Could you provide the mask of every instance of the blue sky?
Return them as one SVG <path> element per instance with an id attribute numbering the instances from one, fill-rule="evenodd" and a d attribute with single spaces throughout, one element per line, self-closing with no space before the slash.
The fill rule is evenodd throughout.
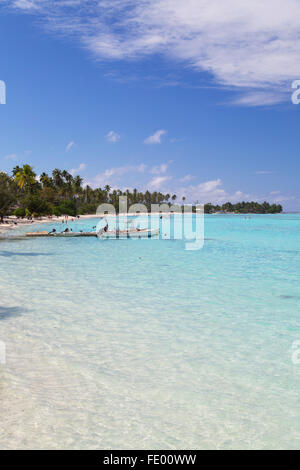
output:
<path id="1" fill-rule="evenodd" d="M 1 141 L 0 170 L 9 171 L 16 165 L 30 162 L 38 174 L 57 167 L 81 174 L 87 183 L 94 187 L 109 184 L 113 187 L 158 190 L 184 196 L 191 202 L 222 202 L 254 199 L 282 203 L 287 210 L 300 210 L 298 131 L 300 123 L 300 107 L 291 104 L 291 82 L 300 78 L 299 52 L 300 6 L 296 0 L 273 0 L 246 2 L 239 0 L 210 1 L 200 0 L 142 0 L 117 0 L 113 3 L 102 0 L 0 0 L 0 44 L 1 58 L 0 79 L 6 82 L 8 103 L 0 106 Z"/>

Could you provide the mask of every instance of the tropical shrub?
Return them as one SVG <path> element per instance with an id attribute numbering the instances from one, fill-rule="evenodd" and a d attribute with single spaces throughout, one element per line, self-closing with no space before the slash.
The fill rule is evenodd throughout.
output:
<path id="1" fill-rule="evenodd" d="M 26 216 L 26 212 L 25 209 L 20 207 L 20 208 L 15 209 L 14 211 L 14 215 L 18 218 L 22 218 Z"/>
<path id="2" fill-rule="evenodd" d="M 36 194 L 32 195 L 30 193 L 24 200 L 24 205 L 26 208 L 30 213 L 38 216 L 43 215 L 48 215 L 51 211 L 50 205 L 44 199 L 40 198 L 40 196 Z"/>
<path id="3" fill-rule="evenodd" d="M 67 215 L 75 217 L 76 215 L 76 205 L 74 201 L 70 200 L 66 200 L 62 201 L 56 209 L 55 208 L 56 214 L 54 215 Z"/>

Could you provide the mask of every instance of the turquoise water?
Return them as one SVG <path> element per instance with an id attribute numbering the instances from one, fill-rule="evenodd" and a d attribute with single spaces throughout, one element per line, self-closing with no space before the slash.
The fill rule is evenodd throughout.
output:
<path id="1" fill-rule="evenodd" d="M 292 363 L 293 342 L 300 339 L 299 307 L 300 303 L 299 275 L 300 271 L 300 215 L 240 216 L 217 216 L 205 217 L 205 242 L 203 250 L 186 252 L 183 240 L 99 240 L 95 238 L 14 240 L 0 242 L 1 299 L 0 304 L 0 340 L 5 341 L 7 350 L 7 364 L 0 367 L 0 448 L 165 449 L 258 449 L 300 448 L 300 366 Z M 92 229 L 97 220 L 75 221 L 79 229 Z"/>

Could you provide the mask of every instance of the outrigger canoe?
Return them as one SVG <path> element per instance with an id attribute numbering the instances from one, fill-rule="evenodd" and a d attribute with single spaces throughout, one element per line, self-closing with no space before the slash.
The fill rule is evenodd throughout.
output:
<path id="1" fill-rule="evenodd" d="M 59 237 L 63 238 L 78 237 L 95 237 L 97 236 L 97 232 L 71 232 L 53 233 L 49 233 L 45 231 L 41 232 L 30 232 L 26 233 L 26 237 L 36 238 L 37 237 Z"/>
<path id="2" fill-rule="evenodd" d="M 98 233 L 98 237 L 102 239 L 119 239 L 136 238 L 150 238 L 159 235 L 160 231 L 160 229 L 147 229 L 133 230 L 115 231 L 117 230 L 109 231 L 104 231 L 103 229 L 99 232 Z"/>
<path id="3" fill-rule="evenodd" d="M 28 232 L 25 234 L 27 238 L 28 237 L 42 237 L 49 236 L 48 233 L 49 232 L 44 231 L 40 232 L 36 231 L 37 232 Z"/>
<path id="4" fill-rule="evenodd" d="M 106 231 L 106 233 L 103 229 L 98 232 L 69 232 L 55 233 L 43 231 L 41 232 L 27 232 L 26 237 L 34 238 L 43 237 L 67 238 L 80 237 L 97 237 L 97 236 L 101 239 L 122 239 L 133 238 L 137 239 L 142 238 L 150 238 L 159 235 L 161 229 L 144 229 L 136 230 L 110 231 Z"/>
<path id="5" fill-rule="evenodd" d="M 71 237 L 95 237 L 97 236 L 97 232 L 64 232 L 62 233 L 54 233 L 53 236 L 56 237 L 68 238 Z"/>

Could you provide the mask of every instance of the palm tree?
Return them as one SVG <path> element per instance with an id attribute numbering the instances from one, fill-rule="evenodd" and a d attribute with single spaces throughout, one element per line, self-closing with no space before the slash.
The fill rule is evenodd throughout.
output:
<path id="1" fill-rule="evenodd" d="M 137 194 L 138 192 L 136 188 L 134 188 L 133 193 L 133 202 L 136 203 L 137 201 Z"/>
<path id="2" fill-rule="evenodd" d="M 73 189 L 76 195 L 82 192 L 82 187 L 83 179 L 79 176 L 75 176 L 72 183 L 73 185 Z"/>
<path id="3" fill-rule="evenodd" d="M 65 170 L 61 172 L 61 174 L 65 181 L 64 185 L 64 193 L 67 197 L 71 198 L 73 194 L 72 187 L 73 180 L 73 176 Z"/>
<path id="4" fill-rule="evenodd" d="M 43 187 L 51 187 L 52 185 L 52 181 L 50 177 L 49 177 L 47 173 L 43 172 L 40 176 L 40 182 L 42 183 Z"/>
<path id="5" fill-rule="evenodd" d="M 15 176 L 14 180 L 21 190 L 23 190 L 24 186 L 26 188 L 31 188 L 29 187 L 36 183 L 36 175 L 33 170 L 33 169 L 30 165 L 26 164 L 22 167 L 22 168 L 18 170 Z"/>
<path id="6" fill-rule="evenodd" d="M 14 167 L 12 171 L 12 172 L 14 178 L 18 172 L 22 169 L 21 167 L 17 165 L 18 166 Z"/>
<path id="7" fill-rule="evenodd" d="M 91 201 L 92 196 L 93 192 L 92 188 L 88 185 L 87 185 L 84 192 L 85 192 L 85 201 L 86 203 L 90 203 Z"/>
<path id="8" fill-rule="evenodd" d="M 58 169 L 54 169 L 52 173 L 53 180 L 55 185 L 57 188 L 61 188 L 62 187 L 64 182 L 63 179 L 62 175 L 62 171 Z"/>
<path id="9" fill-rule="evenodd" d="M 106 200 L 108 203 L 109 199 L 109 194 L 111 190 L 111 187 L 108 185 L 106 185 L 104 189 L 105 189 L 106 195 Z"/>

